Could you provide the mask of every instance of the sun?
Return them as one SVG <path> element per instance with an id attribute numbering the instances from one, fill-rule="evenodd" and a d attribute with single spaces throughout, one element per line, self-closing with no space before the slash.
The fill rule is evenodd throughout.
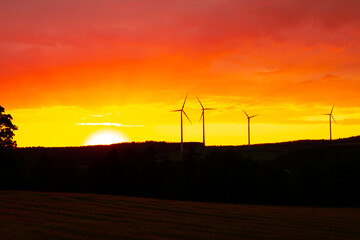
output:
<path id="1" fill-rule="evenodd" d="M 97 131 L 87 137 L 84 143 L 84 145 L 107 145 L 117 143 L 125 142 L 129 142 L 130 141 L 128 137 L 122 133 L 118 131 L 114 130 L 101 130 Z"/>

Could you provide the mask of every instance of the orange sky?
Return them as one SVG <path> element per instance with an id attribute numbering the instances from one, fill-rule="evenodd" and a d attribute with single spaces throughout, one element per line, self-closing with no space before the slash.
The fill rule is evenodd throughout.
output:
<path id="1" fill-rule="evenodd" d="M 0 4 L 0 104 L 13 116 L 15 124 L 20 128 L 15 135 L 19 146 L 65 146 L 82 145 L 91 134 L 102 129 L 122 132 L 130 141 L 179 141 L 179 114 L 169 112 L 180 107 L 187 92 L 189 97 L 185 108 L 194 125 L 184 124 L 185 141 L 201 141 L 200 106 L 196 99 L 197 95 L 206 107 L 216 107 L 217 111 L 207 112 L 207 144 L 245 144 L 247 140 L 247 122 L 242 107 L 251 114 L 261 114 L 252 120 L 252 139 L 253 143 L 282 141 L 308 138 L 313 139 L 328 138 L 328 118 L 320 114 L 329 112 L 335 102 L 334 116 L 338 124 L 333 126 L 334 138 L 360 135 L 360 2 L 356 0 L 329 0 L 325 1 L 295 0 L 218 0 L 200 1 L 196 0 L 172 1 L 79 0 L 75 1 L 65 0 L 3 0 Z"/>

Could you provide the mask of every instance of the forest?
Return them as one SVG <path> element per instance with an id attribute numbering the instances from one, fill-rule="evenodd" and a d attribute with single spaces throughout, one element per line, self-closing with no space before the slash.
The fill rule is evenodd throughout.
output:
<path id="1" fill-rule="evenodd" d="M 268 204 L 275 205 L 340 206 L 360 206 L 360 195 L 358 189 L 360 182 L 360 137 L 349 138 L 330 141 L 324 140 L 309 140 L 248 146 L 220 146 L 204 147 L 199 143 L 185 143 L 185 153 L 180 154 L 178 143 L 155 142 L 134 143 L 124 143 L 105 146 L 50 148 L 37 147 L 29 148 L 16 148 L 10 151 L 0 153 L 0 190 L 25 190 L 34 191 L 92 193 L 134 196 L 181 200 L 233 203 Z"/>

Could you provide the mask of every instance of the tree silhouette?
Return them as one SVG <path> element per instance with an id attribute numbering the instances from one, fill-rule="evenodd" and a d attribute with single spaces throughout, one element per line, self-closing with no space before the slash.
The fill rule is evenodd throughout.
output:
<path id="1" fill-rule="evenodd" d="M 14 134 L 14 130 L 18 130 L 17 126 L 13 125 L 12 120 L 12 116 L 9 114 L 5 114 L 5 110 L 1 105 L 0 108 L 0 151 L 6 149 L 11 149 L 16 147 L 17 145 L 16 141 L 13 140 Z"/>

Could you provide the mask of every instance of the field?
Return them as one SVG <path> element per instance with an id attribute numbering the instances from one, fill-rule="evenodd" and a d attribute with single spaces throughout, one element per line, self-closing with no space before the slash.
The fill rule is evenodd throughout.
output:
<path id="1" fill-rule="evenodd" d="M 324 208 L 250 205 L 190 202 L 104 195 L 69 193 L 55 193 L 8 191 L 1 191 L 0 196 L 0 233 L 1 239 L 360 239 L 360 208 Z"/>

